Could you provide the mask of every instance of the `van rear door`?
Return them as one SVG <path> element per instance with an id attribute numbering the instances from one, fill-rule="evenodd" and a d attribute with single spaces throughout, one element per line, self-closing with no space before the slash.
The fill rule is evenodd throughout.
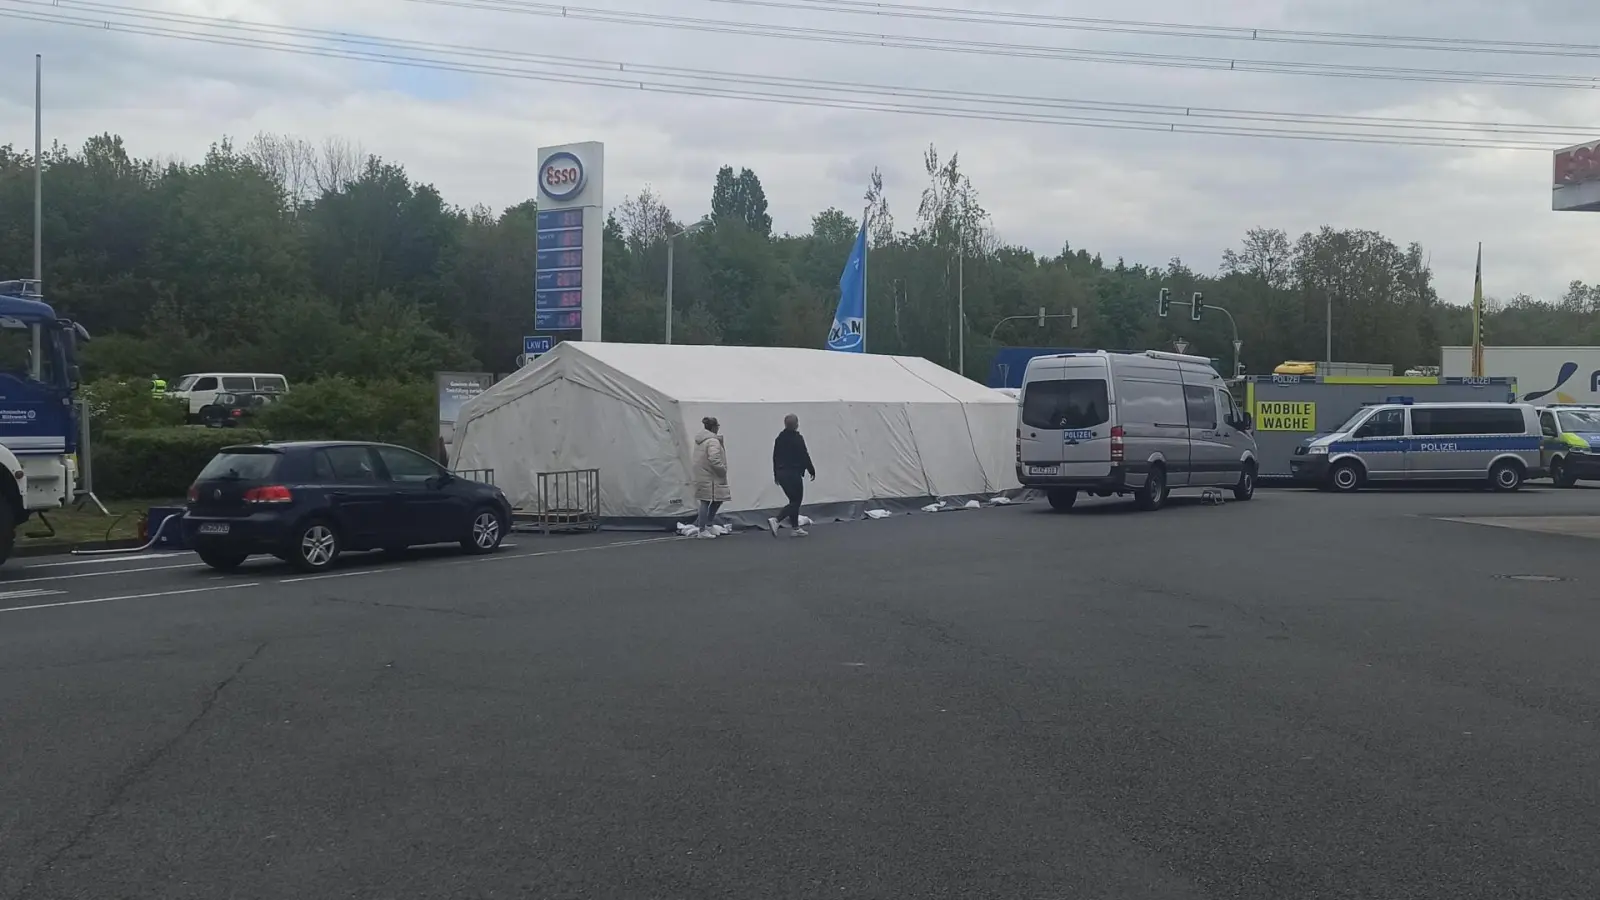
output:
<path id="1" fill-rule="evenodd" d="M 1030 364 L 1020 406 L 1020 448 L 1026 475 L 1097 479 L 1111 474 L 1111 393 L 1108 368 L 1103 357 L 1065 357 Z"/>

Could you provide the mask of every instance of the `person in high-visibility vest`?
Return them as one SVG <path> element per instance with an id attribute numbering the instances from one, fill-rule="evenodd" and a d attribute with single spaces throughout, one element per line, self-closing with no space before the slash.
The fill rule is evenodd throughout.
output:
<path id="1" fill-rule="evenodd" d="M 167 391 L 167 382 L 154 373 L 151 377 L 151 392 L 153 397 L 163 397 Z"/>

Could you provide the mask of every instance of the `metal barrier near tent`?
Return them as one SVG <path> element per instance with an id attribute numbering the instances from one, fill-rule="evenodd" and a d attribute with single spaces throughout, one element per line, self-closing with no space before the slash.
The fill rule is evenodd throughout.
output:
<path id="1" fill-rule="evenodd" d="M 515 510 L 516 524 L 530 526 L 544 533 L 598 531 L 601 525 L 599 468 L 536 473 L 535 504 L 532 510 Z"/>

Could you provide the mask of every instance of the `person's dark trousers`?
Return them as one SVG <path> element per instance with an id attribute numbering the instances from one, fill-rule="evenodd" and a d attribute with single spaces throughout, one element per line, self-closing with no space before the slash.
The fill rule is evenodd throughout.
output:
<path id="1" fill-rule="evenodd" d="M 784 492 L 789 501 L 777 518 L 779 522 L 789 521 L 794 527 L 798 528 L 800 512 L 804 491 L 803 473 L 797 471 L 793 472 L 784 471 L 776 474 L 776 481 Z"/>

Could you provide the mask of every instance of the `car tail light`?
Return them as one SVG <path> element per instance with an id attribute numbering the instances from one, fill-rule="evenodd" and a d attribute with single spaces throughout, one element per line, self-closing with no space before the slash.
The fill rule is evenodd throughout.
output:
<path id="1" fill-rule="evenodd" d="M 1125 432 L 1121 426 L 1113 426 L 1110 432 L 1110 448 L 1111 462 L 1120 463 L 1124 461 L 1125 452 L 1124 441 Z"/>
<path id="2" fill-rule="evenodd" d="M 187 500 L 191 503 L 197 502 L 199 497 L 198 484 L 191 484 L 187 493 Z"/>
<path id="3" fill-rule="evenodd" d="M 1015 452 L 1016 460 L 1019 464 L 1022 460 L 1021 445 L 1021 434 L 1020 429 L 1016 429 L 1016 433 Z"/>
<path id="4" fill-rule="evenodd" d="M 238 418 L 242 417 L 244 411 L 241 409 L 233 409 L 231 412 L 231 417 Z"/>
<path id="5" fill-rule="evenodd" d="M 292 494 L 288 487 L 279 485 L 251 488 L 244 493 L 244 500 L 249 503 L 271 504 L 292 503 Z"/>

